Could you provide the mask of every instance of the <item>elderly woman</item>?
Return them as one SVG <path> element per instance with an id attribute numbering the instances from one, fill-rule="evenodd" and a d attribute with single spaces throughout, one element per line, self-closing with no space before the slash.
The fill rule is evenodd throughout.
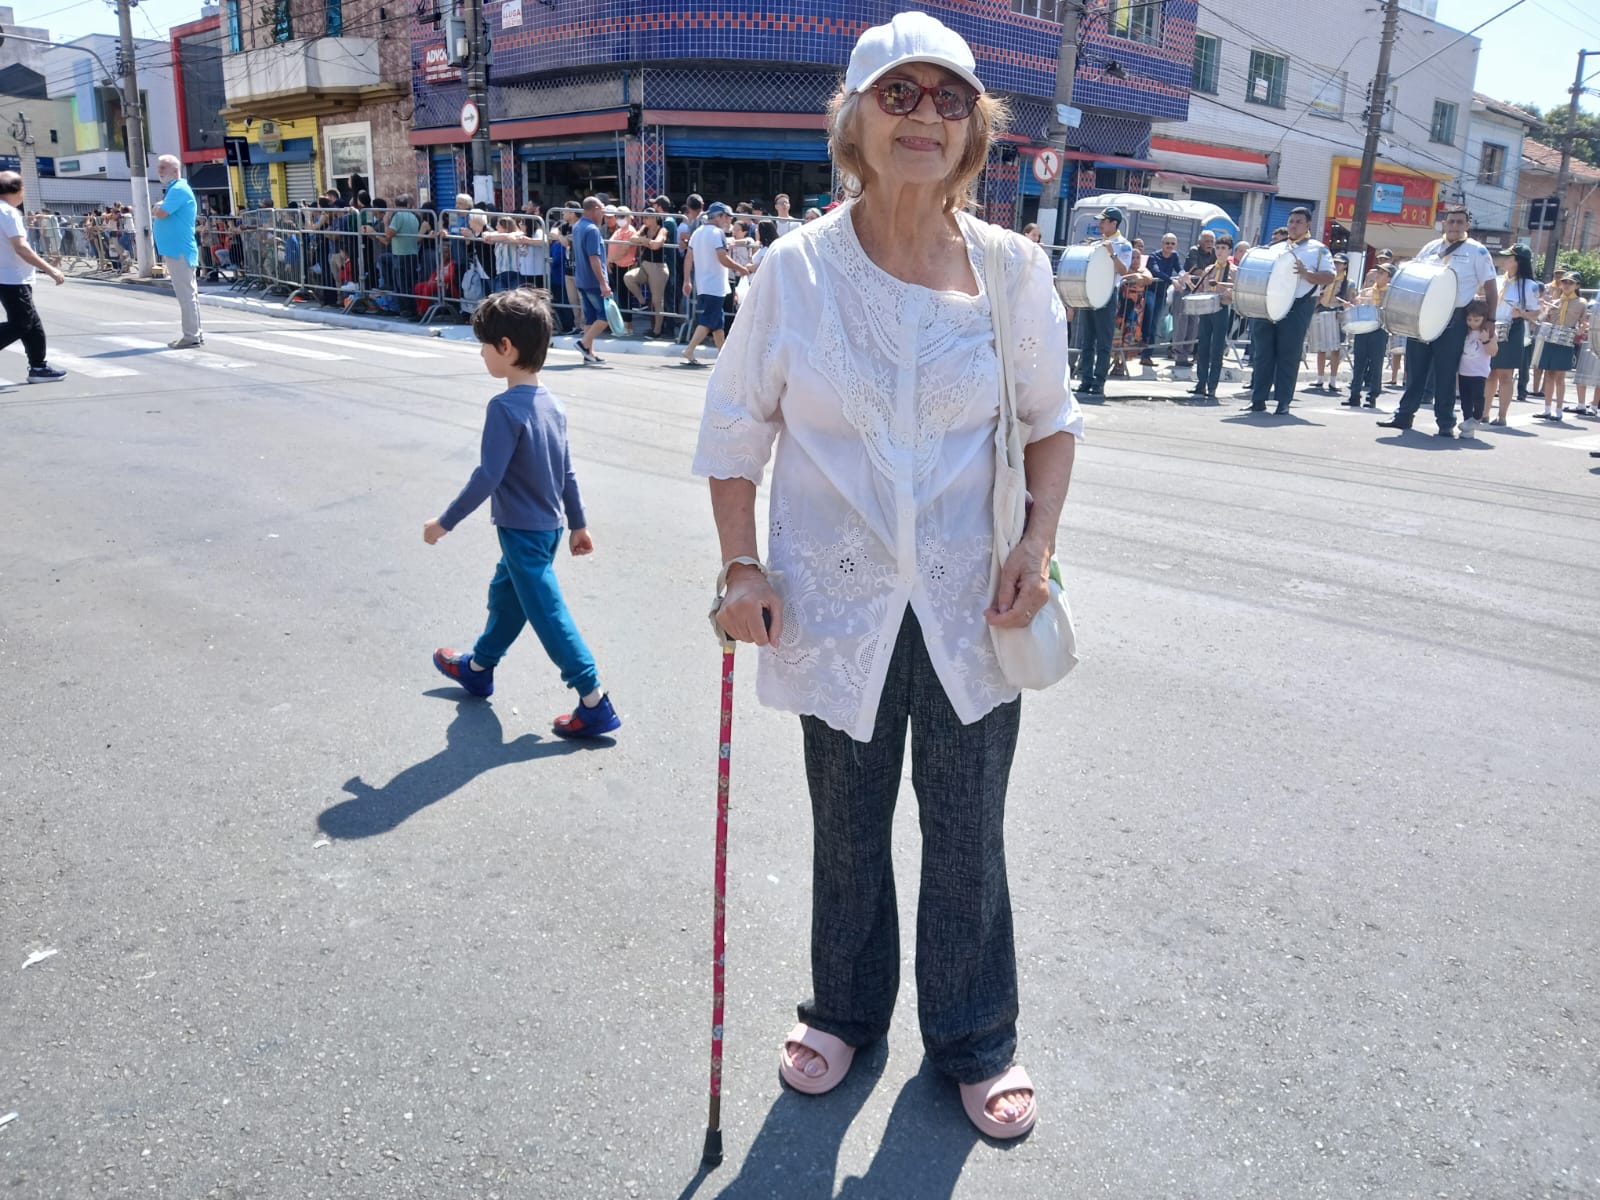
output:
<path id="1" fill-rule="evenodd" d="M 856 1051 L 887 1033 L 899 981 L 898 919 L 890 840 L 908 726 L 923 842 L 916 962 L 919 1022 L 929 1062 L 957 1082 L 972 1123 L 993 1137 L 1020 1137 L 1036 1120 L 1033 1083 L 1013 1062 L 1019 1001 L 1003 840 L 1004 805 L 1020 719 L 1020 696 L 1000 670 L 988 627 L 1024 627 L 1049 597 L 1046 575 L 1082 422 L 1068 385 L 1067 322 L 1043 248 L 1004 234 L 1003 294 L 986 294 L 986 226 L 965 212 L 1004 110 L 979 81 L 967 43 L 931 16 L 904 12 L 861 35 L 832 108 L 830 152 L 847 183 L 845 204 L 771 246 L 710 381 L 694 471 L 708 478 L 724 564 L 717 622 L 728 637 L 762 646 L 758 693 L 765 704 L 799 714 L 813 817 L 812 993 L 780 1052 L 781 1077 L 801 1093 L 825 1093 L 844 1079 Z M 1008 306 L 1019 418 L 1030 431 L 1024 460 L 1032 504 L 1023 539 L 996 572 L 992 568 L 995 437 L 1001 394 L 990 304 Z M 757 487 L 775 444 L 766 563 L 760 559 L 754 514 Z"/>

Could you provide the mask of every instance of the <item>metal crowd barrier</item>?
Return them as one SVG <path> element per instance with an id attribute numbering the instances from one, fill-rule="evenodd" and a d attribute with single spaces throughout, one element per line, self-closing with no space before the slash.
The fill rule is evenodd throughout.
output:
<path id="1" fill-rule="evenodd" d="M 322 208 L 299 205 L 285 208 L 257 208 L 214 220 L 214 232 L 202 228 L 202 280 L 225 283 L 233 291 L 280 298 L 287 304 L 314 304 L 429 323 L 465 321 L 479 300 L 495 292 L 525 285 L 549 289 L 560 333 L 581 327 L 582 309 L 570 263 L 570 237 L 555 234 L 563 243 L 562 255 L 551 255 L 552 230 L 582 214 L 574 209 L 554 208 L 543 215 L 479 209 Z M 688 307 L 682 294 L 681 250 L 670 241 L 662 247 L 662 262 L 646 262 L 638 244 L 611 240 L 606 230 L 608 282 L 633 337 L 653 336 L 658 322 L 662 339 L 686 333 Z M 420 217 L 417 235 L 391 233 L 392 217 L 403 210 Z M 394 237 L 412 237 L 415 253 L 396 253 Z M 207 264 L 208 239 L 216 265 Z M 553 269 L 557 257 L 563 260 L 559 274 Z"/>

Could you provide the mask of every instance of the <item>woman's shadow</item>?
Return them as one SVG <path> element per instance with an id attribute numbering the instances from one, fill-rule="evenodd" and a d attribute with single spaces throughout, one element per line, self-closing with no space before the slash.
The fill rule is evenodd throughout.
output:
<path id="1" fill-rule="evenodd" d="M 914 1195 L 919 1200 L 947 1200 L 954 1192 L 968 1155 L 980 1139 L 961 1111 L 954 1086 L 924 1061 L 918 1074 L 906 1083 L 897 1097 L 867 1175 L 847 1177 L 835 1191 L 839 1146 L 885 1068 L 888 1054 L 887 1038 L 858 1055 L 851 1073 L 835 1092 L 823 1097 L 806 1097 L 785 1088 L 776 1099 L 741 1165 L 740 1173 L 716 1194 L 716 1200 L 847 1200 L 890 1200 Z M 703 1167 L 678 1200 L 691 1198 L 708 1176 Z"/>
<path id="2" fill-rule="evenodd" d="M 318 827 L 331 837 L 342 839 L 363 838 L 390 832 L 411 816 L 455 792 L 480 774 L 497 767 L 575 752 L 586 748 L 614 745 L 614 739 L 602 738 L 582 743 L 560 739 L 546 740 L 532 732 L 505 743 L 502 725 L 491 704 L 453 688 L 440 688 L 425 694 L 455 701 L 458 712 L 446 730 L 446 746 L 435 755 L 401 771 L 382 787 L 373 787 L 357 775 L 342 786 L 352 797 L 331 806 L 318 815 Z"/>

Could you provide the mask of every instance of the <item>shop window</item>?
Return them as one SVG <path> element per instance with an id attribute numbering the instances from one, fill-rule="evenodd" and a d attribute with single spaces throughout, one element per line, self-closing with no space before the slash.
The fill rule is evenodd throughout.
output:
<path id="1" fill-rule="evenodd" d="M 1432 122 L 1430 128 L 1430 142 L 1442 144 L 1453 144 L 1455 132 L 1457 108 L 1455 104 L 1437 99 L 1434 104 Z"/>
<path id="2" fill-rule="evenodd" d="M 1220 62 L 1220 41 L 1217 37 L 1196 33 L 1192 80 L 1192 91 L 1215 96 L 1218 92 L 1218 81 Z"/>
<path id="3" fill-rule="evenodd" d="M 1260 104 L 1281 109 L 1285 107 L 1285 99 L 1288 61 L 1285 57 L 1260 51 L 1252 50 L 1249 62 L 1245 100 L 1250 103 Z"/>

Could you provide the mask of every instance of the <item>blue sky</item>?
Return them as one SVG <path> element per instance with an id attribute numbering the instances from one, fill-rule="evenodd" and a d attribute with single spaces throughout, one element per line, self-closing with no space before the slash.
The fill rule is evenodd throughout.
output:
<path id="1" fill-rule="evenodd" d="M 1477 34 L 1483 41 L 1476 89 L 1509 102 L 1531 102 L 1547 108 L 1566 104 L 1578 48 L 1600 50 L 1600 8 L 1590 0 L 1523 0 L 1510 12 L 1494 21 Z M 116 9 L 104 0 L 12 0 L 18 25 L 46 25 L 58 41 L 93 32 L 117 33 Z M 134 9 L 134 31 L 139 37 L 162 37 L 171 26 L 197 18 L 200 8 L 196 0 L 145 0 Z M 1513 0 L 1439 0 L 1438 20 L 1464 32 L 1508 7 Z M 1378 0 L 1369 0 L 1367 10 L 1375 32 L 1379 25 Z M 1585 109 L 1600 114 L 1600 97 L 1585 96 Z M 1590 86 L 1600 90 L 1600 57 L 1590 61 L 1596 72 Z"/>

